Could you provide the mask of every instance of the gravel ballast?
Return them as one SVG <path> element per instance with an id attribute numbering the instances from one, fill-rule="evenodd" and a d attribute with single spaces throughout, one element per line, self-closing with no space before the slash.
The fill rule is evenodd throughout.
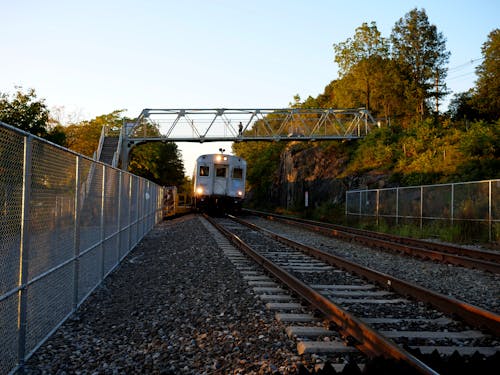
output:
<path id="1" fill-rule="evenodd" d="M 255 296 L 240 274 L 217 246 L 210 234 L 200 223 L 200 218 L 191 215 L 157 225 L 138 245 L 122 263 L 84 303 L 80 308 L 26 363 L 27 374 L 125 374 L 146 373 L 169 374 L 259 374 L 270 373 L 295 374 L 299 363 L 311 369 L 317 360 L 314 355 L 297 356 L 296 343 L 287 337 L 283 327 Z"/>
<path id="2" fill-rule="evenodd" d="M 367 267 L 425 287 L 438 292 L 461 300 L 498 314 L 500 313 L 500 275 L 488 272 L 416 258 L 401 254 L 367 247 L 351 242 L 342 241 L 293 226 L 256 217 L 249 217 L 248 220 L 271 231 L 294 240 L 317 248 Z"/>

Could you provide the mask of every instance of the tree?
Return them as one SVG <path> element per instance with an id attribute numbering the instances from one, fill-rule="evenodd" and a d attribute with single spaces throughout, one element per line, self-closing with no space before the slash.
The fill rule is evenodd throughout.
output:
<path id="1" fill-rule="evenodd" d="M 371 101 L 373 94 L 374 87 L 378 81 L 376 74 L 382 67 L 383 61 L 387 59 L 389 54 L 389 45 L 387 39 L 383 38 L 378 30 L 375 22 L 371 22 L 370 27 L 366 22 L 357 28 L 353 39 L 349 38 L 344 42 L 333 45 L 335 56 L 334 60 L 339 66 L 339 74 L 342 79 L 349 79 L 349 88 L 354 91 L 354 95 L 367 109 L 371 110 Z"/>
<path id="2" fill-rule="evenodd" d="M 44 138 L 51 142 L 59 145 L 65 147 L 67 147 L 66 138 L 66 130 L 62 125 L 58 124 L 52 124 L 49 129 L 47 134 Z"/>
<path id="3" fill-rule="evenodd" d="M 89 121 L 83 121 L 77 124 L 70 125 L 65 129 L 66 137 L 66 143 L 67 147 L 74 151 L 92 158 L 94 152 L 97 150 L 101 133 L 103 126 L 116 127 L 121 127 L 123 119 L 122 120 L 121 113 L 125 110 L 117 110 L 107 114 L 99 116 Z"/>
<path id="4" fill-rule="evenodd" d="M 467 121 L 478 119 L 480 118 L 480 114 L 474 105 L 474 93 L 472 89 L 461 93 L 455 94 L 450 102 L 449 107 L 448 113 L 452 120 L 456 122 L 466 122 L 462 125 L 467 125 Z"/>
<path id="5" fill-rule="evenodd" d="M 482 46 L 483 61 L 476 70 L 478 77 L 473 103 L 484 119 L 495 121 L 500 118 L 500 29 L 495 29 L 488 35 L 488 39 Z"/>
<path id="6" fill-rule="evenodd" d="M 251 193 L 252 200 L 262 206 L 268 204 L 273 201 L 273 191 L 272 193 L 273 184 L 277 179 L 279 173 L 280 157 L 288 142 L 241 142 L 239 143 L 233 143 L 232 148 L 234 154 L 246 160 L 248 164 L 247 175 L 247 186 Z"/>
<path id="7" fill-rule="evenodd" d="M 416 113 L 421 119 L 429 113 L 428 99 L 434 96 L 436 112 L 438 109 L 439 99 L 447 94 L 444 82 L 447 74 L 446 65 L 449 59 L 450 53 L 445 48 L 445 39 L 442 33 L 438 32 L 436 26 L 430 24 L 424 9 L 420 10 L 415 8 L 397 21 L 393 29 L 391 36 L 393 51 L 393 57 L 407 74 L 408 82 L 408 89 L 406 96 L 409 103 L 413 105 Z"/>
<path id="8" fill-rule="evenodd" d="M 49 120 L 49 111 L 46 106 L 43 99 L 38 99 L 34 89 L 29 89 L 25 94 L 19 86 L 17 92 L 11 96 L 4 93 L 0 93 L 0 121 L 40 137 L 45 137 L 47 134 L 47 128 Z"/>
<path id="9" fill-rule="evenodd" d="M 129 171 L 134 174 L 141 176 L 163 186 L 181 186 L 184 182 L 184 167 L 181 154 L 176 144 L 172 142 L 156 142 L 139 145 L 133 148 L 131 152 L 129 164 Z"/>

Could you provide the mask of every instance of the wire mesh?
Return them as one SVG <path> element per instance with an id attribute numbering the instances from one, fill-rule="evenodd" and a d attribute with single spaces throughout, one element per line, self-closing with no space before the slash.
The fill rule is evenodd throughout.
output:
<path id="1" fill-rule="evenodd" d="M 346 215 L 376 217 L 377 221 L 379 217 L 390 218 L 392 222 L 399 223 L 417 224 L 422 228 L 436 226 L 435 231 L 439 231 L 445 225 L 452 225 L 456 227 L 455 237 L 462 239 L 485 240 L 493 241 L 500 238 L 500 180 L 478 181 L 446 184 L 380 189 L 347 191 L 346 196 Z"/>
<path id="2" fill-rule="evenodd" d="M 452 189 L 452 185 L 436 185 L 434 186 L 424 186 L 422 192 L 423 196 L 422 203 L 422 217 L 428 218 L 451 219 Z"/>
<path id="3" fill-rule="evenodd" d="M 16 287 L 19 281 L 19 251 L 21 236 L 22 200 L 23 184 L 23 169 L 24 141 L 22 136 L 18 134 L 10 132 L 0 126 L 0 239 L 0 295 Z"/>
<path id="4" fill-rule="evenodd" d="M 487 182 L 470 182 L 472 183 L 456 184 L 454 188 L 453 215 L 454 219 L 479 220 L 488 220 L 489 216 L 489 186 Z"/>
<path id="5" fill-rule="evenodd" d="M 31 190 L 29 217 L 30 222 L 29 249 L 29 265 L 28 269 L 30 279 L 37 275 L 46 271 L 74 256 L 74 201 L 76 174 L 76 160 L 75 156 L 41 141 L 33 140 Z"/>
<path id="6" fill-rule="evenodd" d="M 84 159 L 83 163 L 84 169 L 88 171 L 88 176 L 82 180 L 82 191 L 83 199 L 80 200 L 80 220 L 79 224 L 80 232 L 80 253 L 92 248 L 98 244 L 101 239 L 101 213 L 102 191 L 103 169 L 101 165 Z"/>
<path id="7" fill-rule="evenodd" d="M 17 322 L 18 316 L 19 296 L 18 292 L 0 301 L 0 374 L 7 374 L 11 369 L 15 367 L 18 361 L 18 351 L 19 339 Z"/>
<path id="8" fill-rule="evenodd" d="M 103 279 L 141 239 L 155 223 L 157 200 L 159 195 L 155 193 L 159 187 L 150 182 L 68 151 L 4 124 L 0 123 L 0 347 L 0 373 L 8 373 L 16 369 L 75 309 L 100 283 Z M 22 250 L 26 256 L 21 259 Z"/>
<path id="9" fill-rule="evenodd" d="M 35 349 L 42 340 L 46 339 L 51 332 L 72 312 L 73 296 L 73 275 L 74 269 L 72 264 L 68 263 L 33 283 L 28 286 L 27 293 L 27 327 L 26 346 L 25 351 L 28 353 Z"/>
<path id="10" fill-rule="evenodd" d="M 80 256 L 79 262 L 78 295 L 78 302 L 81 303 L 96 286 L 98 286 L 101 281 L 101 247 L 96 247 Z"/>

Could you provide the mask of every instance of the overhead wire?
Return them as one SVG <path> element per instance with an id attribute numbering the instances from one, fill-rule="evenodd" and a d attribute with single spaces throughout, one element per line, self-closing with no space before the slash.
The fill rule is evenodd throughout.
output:
<path id="1" fill-rule="evenodd" d="M 461 70 L 469 68 L 475 63 L 484 59 L 484 57 L 478 57 L 480 58 L 471 59 L 471 60 L 456 66 L 448 69 L 448 73 L 460 73 Z M 461 78 L 475 74 L 475 68 L 474 70 L 449 77 L 446 78 L 446 81 L 454 80 L 460 78 Z"/>

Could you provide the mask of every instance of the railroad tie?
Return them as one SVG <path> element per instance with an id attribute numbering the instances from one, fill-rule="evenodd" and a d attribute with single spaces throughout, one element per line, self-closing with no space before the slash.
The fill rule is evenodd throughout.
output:
<path id="1" fill-rule="evenodd" d="M 500 346 L 493 347 L 461 346 L 409 346 L 413 349 L 419 349 L 422 354 L 430 354 L 436 350 L 443 355 L 450 356 L 456 351 L 461 355 L 470 356 L 477 352 L 485 356 L 492 356 L 496 354 L 494 353 L 500 352 Z"/>
<path id="2" fill-rule="evenodd" d="M 313 316 L 313 315 L 305 313 L 276 313 L 275 315 L 276 319 L 280 322 L 297 322 L 295 323 L 312 322 L 319 320 Z"/>
<path id="3" fill-rule="evenodd" d="M 385 336 L 391 338 L 399 338 L 403 337 L 408 338 L 440 339 L 477 339 L 485 337 L 482 332 L 473 330 L 455 332 L 443 331 L 395 331 L 379 331 Z"/>
<path id="4" fill-rule="evenodd" d="M 300 310 L 304 308 L 304 306 L 299 303 L 293 303 L 287 302 L 289 303 L 272 302 L 270 302 L 265 305 L 267 310 L 282 310 L 280 311 Z"/>

